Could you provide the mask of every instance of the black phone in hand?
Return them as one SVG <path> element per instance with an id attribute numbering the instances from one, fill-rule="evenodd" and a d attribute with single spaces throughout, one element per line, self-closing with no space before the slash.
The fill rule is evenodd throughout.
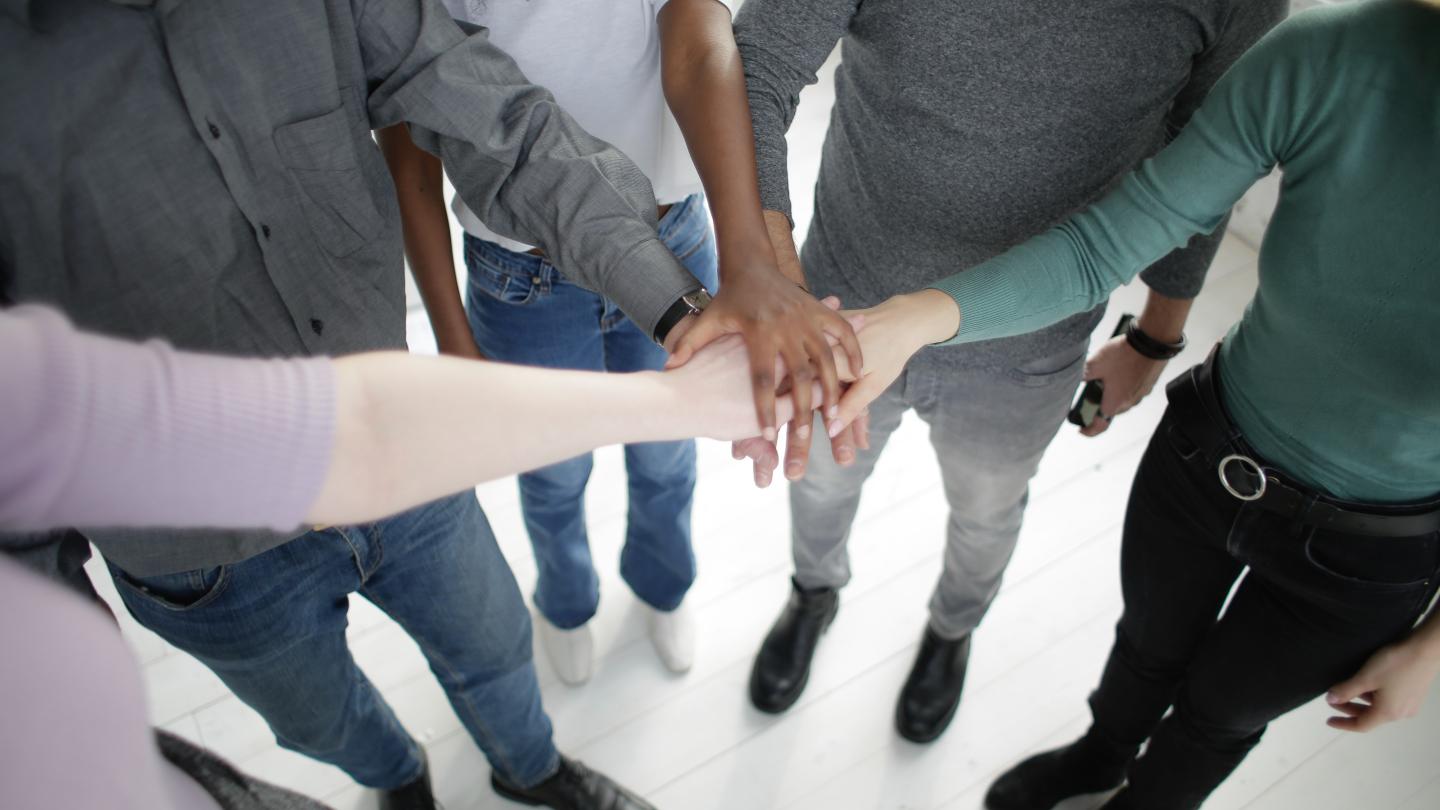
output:
<path id="1" fill-rule="evenodd" d="M 1103 383 L 1098 380 L 1090 380 L 1084 387 L 1067 417 L 1069 422 L 1082 428 L 1088 428 L 1099 414 L 1103 393 Z M 1126 313 L 1122 315 L 1112 337 L 1117 337 L 1125 333 L 1134 319 L 1134 315 Z"/>

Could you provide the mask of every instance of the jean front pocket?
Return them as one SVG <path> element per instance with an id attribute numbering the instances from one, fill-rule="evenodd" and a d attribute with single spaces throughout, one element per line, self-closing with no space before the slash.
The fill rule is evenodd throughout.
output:
<path id="1" fill-rule="evenodd" d="M 471 296 L 482 294 L 499 302 L 512 305 L 527 305 L 538 297 L 544 284 L 542 273 L 543 264 L 537 257 L 511 252 L 497 245 L 466 236 L 464 254 Z"/>
<path id="2" fill-rule="evenodd" d="M 224 566 L 150 577 L 133 577 L 112 564 L 110 571 L 128 606 L 134 611 L 138 606 L 131 599 L 141 600 L 139 605 L 152 605 L 171 612 L 195 611 L 212 603 L 223 594 L 229 583 L 229 567 Z"/>
<path id="3" fill-rule="evenodd" d="M 1039 388 L 1060 384 L 1077 385 L 1083 373 L 1083 364 L 1086 357 L 1083 347 L 1078 353 L 1066 352 L 1033 360 L 1019 365 L 1008 370 L 1007 375 L 1014 382 L 1024 387 Z"/>
<path id="4" fill-rule="evenodd" d="M 1440 535 L 1434 534 L 1405 538 L 1387 538 L 1363 537 L 1312 528 L 1305 532 L 1304 554 L 1311 567 L 1335 581 L 1351 588 L 1392 593 L 1402 593 L 1409 590 L 1424 591 L 1440 566 Z"/>

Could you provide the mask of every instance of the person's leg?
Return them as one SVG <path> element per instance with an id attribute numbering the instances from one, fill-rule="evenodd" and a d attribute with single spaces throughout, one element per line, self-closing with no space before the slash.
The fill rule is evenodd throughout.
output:
<path id="1" fill-rule="evenodd" d="M 838 590 L 848 582 L 850 574 L 847 544 L 863 487 L 889 437 L 899 425 L 906 407 L 906 373 L 871 404 L 870 448 L 857 450 L 855 462 L 847 468 L 834 463 L 828 442 L 821 438 L 811 445 L 807 476 L 790 484 L 792 515 L 792 550 L 795 566 L 790 597 L 762 644 L 752 668 L 749 691 L 752 704 L 761 711 L 776 713 L 786 710 L 798 700 L 808 682 L 810 668 L 819 640 L 839 610 Z M 815 419 L 815 434 L 824 437 L 823 420 Z"/>
<path id="2" fill-rule="evenodd" d="M 376 552 L 365 571 L 361 593 L 401 624 L 419 644 L 463 724 L 498 772 L 522 788 L 535 785 L 552 775 L 559 764 L 550 722 L 544 711 L 533 665 L 530 618 L 514 578 L 472 491 L 425 505 L 374 525 Z"/>
<path id="3" fill-rule="evenodd" d="M 942 735 L 958 709 L 971 650 L 970 635 L 992 603 L 1019 533 L 1029 485 L 1044 452 L 1062 422 L 1081 375 L 1085 348 L 1082 343 L 1008 369 L 954 368 L 941 356 L 921 356 L 910 367 L 910 397 L 919 415 L 928 423 L 950 509 L 942 574 L 930 601 L 930 617 L 915 659 L 896 706 L 896 728 L 905 739 L 925 744 Z"/>
<path id="4" fill-rule="evenodd" d="M 605 362 L 600 324 L 605 300 L 563 280 L 553 266 L 537 256 L 515 253 L 467 235 L 464 240 L 469 282 L 467 286 L 467 314 L 478 346 L 487 357 L 504 362 L 554 368 L 602 370 Z M 567 630 L 586 625 L 598 606 L 598 582 L 589 549 L 583 496 L 593 464 L 590 453 L 519 475 L 522 510 L 539 571 L 535 594 L 536 607 L 553 626 Z M 523 414 L 517 414 L 519 429 L 526 429 Z M 533 425 L 528 429 L 549 430 L 550 425 Z"/>
<path id="5" fill-rule="evenodd" d="M 1081 343 L 1010 369 L 949 369 L 939 365 L 911 367 L 913 400 L 918 414 L 928 423 L 950 509 L 943 571 L 930 603 L 930 627 L 941 639 L 963 639 L 977 626 L 995 596 L 1019 534 L 1030 482 L 1046 449 L 1062 423 L 1082 374 L 1086 346 Z"/>
<path id="6" fill-rule="evenodd" d="M 315 531 L 240 563 L 205 570 L 145 578 L 131 577 L 112 565 L 111 570 L 124 603 L 140 623 L 211 668 L 240 699 L 264 717 L 281 745 L 343 769 L 360 784 L 393 791 L 414 781 L 423 771 L 423 755 L 375 688 L 354 663 L 345 640 L 347 595 L 358 586 L 359 554 L 367 548 L 366 527 Z"/>
<path id="7" fill-rule="evenodd" d="M 1398 539 L 1345 535 L 1292 525 L 1274 515 L 1245 511 L 1228 538 L 1229 552 L 1251 568 L 1219 621 L 1205 637 L 1184 675 L 1172 712 L 1156 729 L 1143 756 L 1130 768 L 1129 785 L 1115 806 L 1167 810 L 1191 810 L 1199 806 L 1256 745 L 1268 723 L 1352 676 L 1375 651 L 1406 636 L 1433 596 L 1440 565 L 1440 535 Z"/>
<path id="8" fill-rule="evenodd" d="M 1243 566 L 1228 554 L 1225 543 L 1239 506 L 1230 496 L 1216 497 L 1210 486 L 1215 474 L 1190 441 L 1176 429 L 1168 410 L 1152 437 L 1134 477 L 1126 511 L 1121 552 L 1121 583 L 1125 606 L 1102 677 L 1090 700 L 1094 723 L 1085 736 L 1070 745 L 1033 756 L 1002 775 L 990 788 L 985 805 L 992 810 L 1026 810 L 1051 807 L 1067 797 L 1112 789 L 1122 784 L 1128 765 L 1168 711 L 1186 671 L 1213 624 Z"/>
<path id="9" fill-rule="evenodd" d="M 792 549 L 795 583 L 802 589 L 838 589 L 849 583 L 850 571 L 847 547 L 864 484 L 872 472 L 891 435 L 898 428 L 909 405 L 906 396 L 909 372 L 902 372 L 901 376 L 870 405 L 869 448 L 857 449 L 854 463 L 844 467 L 834 461 L 829 442 L 824 439 L 823 421 L 817 418 L 815 425 L 816 440 L 812 443 L 805 477 L 790 483 Z"/>
<path id="10" fill-rule="evenodd" d="M 682 602 L 695 577 L 695 561 L 691 541 L 691 513 L 696 476 L 695 443 L 686 441 L 631 444 L 624 447 L 629 499 L 626 541 L 621 558 L 621 574 L 638 597 L 658 611 L 674 611 Z M 661 238 L 693 276 L 709 290 L 716 289 L 717 258 L 707 212 L 701 195 L 694 195 L 671 206 L 658 225 Z M 663 369 L 668 354 L 607 300 L 604 321 L 605 369 L 616 373 Z"/>

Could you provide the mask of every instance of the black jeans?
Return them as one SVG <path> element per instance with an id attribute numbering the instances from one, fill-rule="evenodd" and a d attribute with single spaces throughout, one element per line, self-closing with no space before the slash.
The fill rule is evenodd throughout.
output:
<path id="1" fill-rule="evenodd" d="M 1260 738 L 1268 723 L 1352 676 L 1378 648 L 1404 638 L 1430 602 L 1440 577 L 1440 533 L 1410 538 L 1373 538 L 1317 530 L 1244 504 L 1221 488 L 1216 470 L 1167 413 L 1149 444 L 1133 484 L 1125 522 L 1121 564 L 1125 608 L 1101 682 L 1091 698 L 1095 736 L 1129 755 L 1148 739 L 1146 754 L 1131 766 L 1129 780 L 1133 806 L 1154 810 L 1196 808 L 1234 770 Z M 1218 614 L 1245 567 L 1250 568 L 1222 616 Z"/>

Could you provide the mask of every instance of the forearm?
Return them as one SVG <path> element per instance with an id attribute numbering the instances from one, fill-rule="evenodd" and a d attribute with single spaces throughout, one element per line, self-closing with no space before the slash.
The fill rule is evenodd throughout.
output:
<path id="1" fill-rule="evenodd" d="M 662 74 L 665 97 L 681 129 L 703 185 L 715 221 L 722 284 L 731 274 L 774 271 L 775 261 L 761 211 L 750 111 L 746 95 L 745 76 L 731 30 L 729 11 L 717 0 L 670 0 L 659 16 L 662 35 Z"/>
<path id="2" fill-rule="evenodd" d="M 809 290 L 793 236 L 793 229 L 787 214 L 773 210 L 765 210 L 763 216 L 772 250 L 779 270 L 789 281 L 805 289 Z"/>
<path id="3" fill-rule="evenodd" d="M 439 160 L 413 144 L 404 125 L 397 125 L 377 132 L 377 138 L 393 178 L 401 213 L 406 258 L 427 311 L 441 353 L 457 354 L 471 350 L 473 343 L 456 278 L 448 216 L 443 196 L 443 171 Z"/>
<path id="4" fill-rule="evenodd" d="M 306 521 L 323 524 L 361 522 L 393 513 L 489 480 L 554 463 L 603 445 L 680 439 L 697 431 L 686 419 L 693 412 L 661 374 L 611 374 L 536 369 L 497 363 L 472 363 L 450 358 L 424 358 L 398 353 L 376 353 L 335 360 L 337 413 L 331 467 Z M 486 414 L 523 414 L 530 425 L 564 425 L 564 429 L 524 430 L 508 419 L 486 418 Z"/>
<path id="5" fill-rule="evenodd" d="M 1171 298 L 1151 289 L 1148 294 L 1145 306 L 1136 322 L 1139 329 L 1147 335 L 1161 342 L 1174 344 L 1180 340 L 1194 299 Z"/>
<path id="6" fill-rule="evenodd" d="M 380 128 L 405 122 L 416 145 L 440 158 L 458 193 L 479 219 L 495 232 L 541 246 L 571 281 L 611 297 L 642 329 L 651 332 L 663 313 L 696 283 L 655 234 L 656 206 L 649 180 L 625 155 L 584 131 L 544 89 L 529 83 L 513 61 L 480 34 L 465 37 L 437 2 L 394 3 L 371 0 L 360 18 L 359 40 L 371 87 L 368 104 L 372 127 Z"/>

